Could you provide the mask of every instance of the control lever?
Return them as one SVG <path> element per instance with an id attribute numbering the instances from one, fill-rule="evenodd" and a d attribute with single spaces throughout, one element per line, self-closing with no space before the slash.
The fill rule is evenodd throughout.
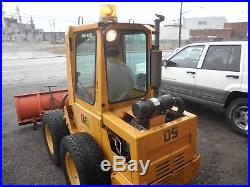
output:
<path id="1" fill-rule="evenodd" d="M 50 86 L 44 86 L 47 87 L 49 90 L 51 102 L 52 108 L 53 109 L 57 108 L 56 107 L 56 100 L 53 95 L 52 92 L 51 88 L 53 88 L 57 86 L 52 86 L 48 85 Z"/>

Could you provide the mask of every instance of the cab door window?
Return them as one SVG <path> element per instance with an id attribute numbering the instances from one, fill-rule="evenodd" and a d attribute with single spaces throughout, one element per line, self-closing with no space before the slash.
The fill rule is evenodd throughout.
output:
<path id="1" fill-rule="evenodd" d="M 95 100 L 95 85 L 96 63 L 96 33 L 93 31 L 89 32 L 81 32 L 76 34 L 76 62 L 75 67 L 76 65 L 75 79 L 76 79 L 75 83 L 76 95 L 83 100 L 92 105 L 94 104 Z"/>
<path id="2" fill-rule="evenodd" d="M 203 50 L 204 46 L 203 45 L 201 46 L 191 46 L 187 47 L 179 52 L 174 56 L 170 59 L 169 67 L 173 67 L 190 68 L 196 68 Z"/>

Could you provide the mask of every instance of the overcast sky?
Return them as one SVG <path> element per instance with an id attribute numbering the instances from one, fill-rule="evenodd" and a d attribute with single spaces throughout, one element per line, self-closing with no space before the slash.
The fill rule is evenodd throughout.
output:
<path id="1" fill-rule="evenodd" d="M 55 27 L 56 31 L 65 31 L 67 26 L 72 25 L 76 25 L 77 23 L 78 16 L 82 16 L 85 23 L 97 22 L 99 19 L 99 10 L 100 4 L 106 4 L 104 3 L 88 3 L 84 2 L 80 3 L 70 2 L 71 3 L 61 2 L 54 3 L 46 2 L 10 2 L 6 3 L 3 3 L 3 10 L 5 15 L 16 15 L 16 6 L 19 7 L 23 23 L 27 23 L 32 14 L 36 28 L 42 28 L 46 31 L 50 31 L 50 23 L 55 18 Z M 140 3 L 126 2 L 128 3 L 117 2 L 109 3 L 117 5 L 118 22 L 127 22 L 131 18 L 137 23 L 153 23 L 155 13 L 162 14 L 167 18 L 163 25 L 174 21 L 178 23 L 180 7 L 180 2 L 155 2 L 151 3 L 147 2 Z M 248 2 L 204 2 L 183 2 L 183 18 L 197 17 L 225 16 L 228 22 L 233 22 L 248 21 Z"/>

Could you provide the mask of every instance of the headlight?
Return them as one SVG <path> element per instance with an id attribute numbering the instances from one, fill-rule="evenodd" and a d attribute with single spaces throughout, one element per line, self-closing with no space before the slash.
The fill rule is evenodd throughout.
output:
<path id="1" fill-rule="evenodd" d="M 106 34 L 106 40 L 109 42 L 111 42 L 115 40 L 117 36 L 117 32 L 114 30 L 109 30 Z"/>

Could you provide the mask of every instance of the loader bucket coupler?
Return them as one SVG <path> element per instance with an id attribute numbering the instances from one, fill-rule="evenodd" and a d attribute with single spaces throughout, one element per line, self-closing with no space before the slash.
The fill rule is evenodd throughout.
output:
<path id="1" fill-rule="evenodd" d="M 69 90 L 63 89 L 65 90 L 57 90 L 49 92 L 50 91 L 44 92 L 39 92 L 35 93 L 25 94 L 14 96 L 15 105 L 17 116 L 19 126 L 37 122 L 41 120 L 41 117 L 42 113 L 48 110 L 56 109 L 61 107 L 63 98 L 65 98 L 68 91 Z M 62 104 L 66 104 L 68 103 L 68 99 L 66 98 L 65 102 Z"/>

